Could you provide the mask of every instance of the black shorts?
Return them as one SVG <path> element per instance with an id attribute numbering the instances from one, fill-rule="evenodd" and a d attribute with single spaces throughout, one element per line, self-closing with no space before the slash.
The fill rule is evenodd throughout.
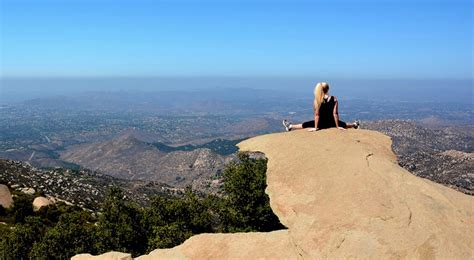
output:
<path id="1" fill-rule="evenodd" d="M 304 128 L 315 128 L 315 122 L 313 119 L 312 121 L 308 121 L 303 123 L 302 126 Z M 329 125 L 324 126 L 324 125 L 319 124 L 319 129 L 325 129 L 329 128 L 336 127 L 335 124 Z M 347 128 L 347 124 L 344 122 L 339 120 L 338 122 L 340 127 Z"/>

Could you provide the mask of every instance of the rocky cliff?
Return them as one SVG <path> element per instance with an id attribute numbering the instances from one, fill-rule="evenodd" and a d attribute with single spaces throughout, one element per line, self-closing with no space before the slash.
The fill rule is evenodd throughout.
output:
<path id="1" fill-rule="evenodd" d="M 453 259 L 472 259 L 474 255 L 474 198 L 449 188 L 411 174 L 399 166 L 392 151 L 390 138 L 380 133 L 366 130 L 350 131 L 331 129 L 315 132 L 299 131 L 261 136 L 247 140 L 239 144 L 241 150 L 264 152 L 268 158 L 267 187 L 272 209 L 288 229 L 266 233 L 204 234 L 192 237 L 181 245 L 171 249 L 158 249 L 138 259 L 165 259 L 169 258 L 218 259 L 240 258 L 244 259 L 267 258 L 271 259 L 292 258 L 320 259 L 329 258 L 343 258 L 384 259 L 388 258 Z M 127 254 L 117 255 L 109 254 L 100 257 L 130 258 Z M 82 254 L 72 259 L 89 259 L 90 255 Z"/>

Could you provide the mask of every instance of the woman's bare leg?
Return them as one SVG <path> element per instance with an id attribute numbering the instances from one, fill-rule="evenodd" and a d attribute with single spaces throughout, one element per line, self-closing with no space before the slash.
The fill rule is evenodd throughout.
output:
<path id="1" fill-rule="evenodd" d="M 291 126 L 291 130 L 296 130 L 303 129 L 303 125 L 301 124 L 292 124 Z"/>

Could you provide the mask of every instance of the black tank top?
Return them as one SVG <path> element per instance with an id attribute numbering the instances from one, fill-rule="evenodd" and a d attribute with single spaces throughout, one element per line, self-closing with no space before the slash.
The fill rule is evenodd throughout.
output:
<path id="1" fill-rule="evenodd" d="M 328 98 L 324 98 L 323 101 L 320 106 L 319 111 L 319 115 L 318 128 L 321 129 L 336 127 L 336 126 L 333 113 L 334 111 L 335 103 L 336 105 L 335 98 L 332 96 Z"/>

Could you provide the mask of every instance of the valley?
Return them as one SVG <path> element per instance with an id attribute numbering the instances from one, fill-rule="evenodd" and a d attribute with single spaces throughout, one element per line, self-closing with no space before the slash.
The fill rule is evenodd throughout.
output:
<path id="1" fill-rule="evenodd" d="M 218 91 L 199 93 L 170 92 L 145 95 L 138 93 L 113 93 L 91 92 L 75 97 L 54 97 L 31 100 L 1 108 L 0 156 L 4 161 L 36 169 L 27 172 L 70 172 L 89 173 L 102 178 L 111 178 L 112 183 L 142 187 L 149 185 L 160 188 L 150 194 L 161 193 L 161 187 L 170 187 L 179 191 L 189 187 L 198 192 L 217 194 L 221 192 L 222 174 L 227 164 L 236 160 L 237 143 L 253 136 L 283 131 L 280 119 L 287 118 L 295 123 L 312 117 L 309 107 L 311 100 L 300 95 L 275 92 L 263 102 L 264 91 L 245 89 L 239 94 L 232 98 Z M 442 110 L 436 103 L 413 103 L 408 110 L 404 105 L 391 102 L 380 103 L 369 101 L 347 100 L 341 102 L 340 114 L 342 119 L 348 121 L 355 119 L 362 120 L 361 128 L 379 131 L 390 136 L 400 165 L 414 174 L 448 186 L 470 195 L 474 194 L 474 172 L 473 153 L 474 141 L 472 112 L 468 104 L 444 105 Z M 23 184 L 21 179 L 5 176 L 0 181 L 27 187 L 29 182 Z M 93 179 L 91 186 L 103 186 L 103 179 Z M 68 196 L 56 194 L 66 200 Z M 151 193 L 147 190 L 143 194 Z"/>

